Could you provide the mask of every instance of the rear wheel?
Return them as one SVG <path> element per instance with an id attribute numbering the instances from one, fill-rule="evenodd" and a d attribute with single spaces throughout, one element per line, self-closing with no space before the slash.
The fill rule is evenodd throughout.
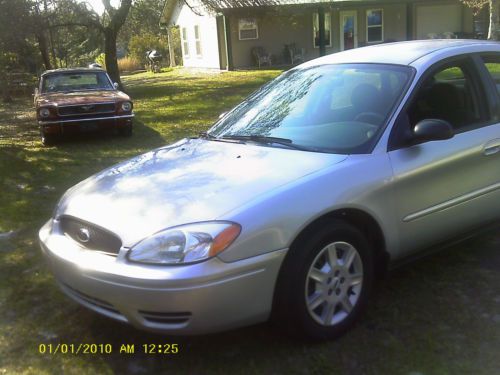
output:
<path id="1" fill-rule="evenodd" d="M 275 305 L 277 323 L 290 332 L 295 332 L 302 336 L 317 339 L 330 339 L 341 335 L 355 323 L 365 306 L 374 282 L 374 265 L 373 252 L 363 234 L 353 226 L 340 221 L 335 221 L 322 228 L 311 233 L 307 237 L 292 246 L 283 265 L 277 285 Z"/>

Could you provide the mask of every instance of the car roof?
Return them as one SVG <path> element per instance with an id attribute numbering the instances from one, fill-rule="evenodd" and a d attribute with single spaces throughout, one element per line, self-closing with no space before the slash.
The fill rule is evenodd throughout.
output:
<path id="1" fill-rule="evenodd" d="M 408 65 L 414 65 L 421 58 L 449 50 L 468 49 L 463 47 L 484 47 L 485 51 L 492 50 L 496 50 L 500 51 L 500 43 L 496 41 L 447 39 L 441 39 L 439 40 L 422 40 L 386 43 L 339 52 L 316 59 L 301 65 L 301 67 L 306 67 L 323 64 L 354 63 L 374 63 Z"/>
<path id="2" fill-rule="evenodd" d="M 100 68 L 87 68 L 81 67 L 83 68 L 62 68 L 44 71 L 41 75 L 42 76 L 55 73 L 72 73 L 93 72 L 98 71 L 105 72 L 105 70 Z"/>

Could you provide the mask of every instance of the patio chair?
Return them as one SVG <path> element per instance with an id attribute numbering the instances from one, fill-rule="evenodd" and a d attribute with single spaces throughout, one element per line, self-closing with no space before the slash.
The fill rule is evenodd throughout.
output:
<path id="1" fill-rule="evenodd" d="M 305 61 L 305 49 L 303 48 L 297 48 L 295 43 L 290 43 L 292 44 L 287 45 L 290 57 L 290 60 L 292 65 L 296 63 L 301 63 Z"/>
<path id="2" fill-rule="evenodd" d="M 262 64 L 268 64 L 270 67 L 272 64 L 271 55 L 262 47 L 258 46 L 260 47 L 253 47 L 251 51 L 254 58 L 259 68 L 260 68 Z"/>

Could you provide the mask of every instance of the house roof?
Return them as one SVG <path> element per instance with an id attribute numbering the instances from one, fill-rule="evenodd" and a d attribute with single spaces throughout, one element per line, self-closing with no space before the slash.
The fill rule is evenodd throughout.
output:
<path id="1" fill-rule="evenodd" d="M 312 60 L 299 66 L 304 67 L 326 64 L 351 63 L 380 63 L 406 65 L 416 65 L 417 60 L 441 51 L 449 50 L 461 47 L 472 46 L 488 47 L 484 50 L 494 47 L 496 49 L 500 48 L 500 43 L 496 41 L 474 40 L 444 39 L 442 40 L 423 40 L 409 41 L 390 43 L 358 48 L 336 53 Z"/>
<path id="2" fill-rule="evenodd" d="M 165 0 L 164 7 L 160 23 L 166 25 L 172 25 L 171 19 L 177 7 L 184 3 L 190 7 L 195 13 L 206 13 L 210 7 L 206 7 L 208 5 L 212 6 L 212 11 L 221 11 L 233 9 L 240 9 L 256 7 L 271 7 L 284 6 L 321 4 L 330 5 L 333 3 L 342 3 L 346 4 L 353 3 L 385 3 L 407 1 L 411 0 L 203 0 L 203 4 L 201 0 Z"/>

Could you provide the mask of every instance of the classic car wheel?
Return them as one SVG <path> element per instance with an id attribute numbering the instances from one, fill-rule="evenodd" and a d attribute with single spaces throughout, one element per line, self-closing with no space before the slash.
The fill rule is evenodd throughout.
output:
<path id="1" fill-rule="evenodd" d="M 374 282 L 374 265 L 373 252 L 364 236 L 357 228 L 340 221 L 336 221 L 311 233 L 306 238 L 293 245 L 285 261 L 278 282 L 277 298 L 275 306 L 277 310 L 275 317 L 280 320 L 279 324 L 289 332 L 295 332 L 302 336 L 317 339 L 329 339 L 337 337 L 350 328 L 358 318 L 365 306 Z"/>
<path id="2" fill-rule="evenodd" d="M 127 125 L 118 129 L 118 133 L 122 136 L 128 137 L 132 136 L 133 130 L 133 126 L 131 125 Z"/>
<path id="3" fill-rule="evenodd" d="M 56 136 L 51 134 L 45 134 L 42 130 L 41 135 L 41 141 L 44 146 L 50 146 L 55 144 L 57 140 Z"/>

